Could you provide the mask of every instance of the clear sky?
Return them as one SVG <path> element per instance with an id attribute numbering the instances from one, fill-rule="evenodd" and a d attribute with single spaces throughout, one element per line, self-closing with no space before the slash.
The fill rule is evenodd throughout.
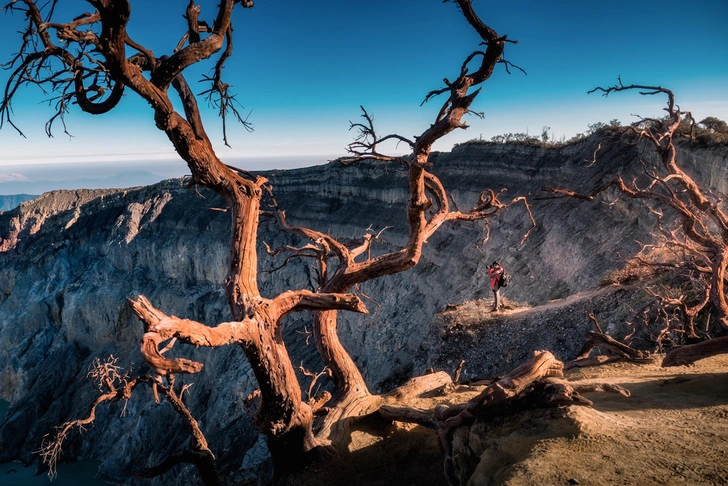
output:
<path id="1" fill-rule="evenodd" d="M 422 132 L 433 120 L 442 101 L 438 100 L 419 106 L 427 92 L 443 85 L 442 79 L 455 77 L 464 58 L 478 47 L 479 39 L 453 4 L 435 0 L 372 0 L 365 2 L 334 0 L 257 0 L 253 10 L 238 9 L 234 16 L 235 50 L 224 74 L 249 114 L 256 131 L 249 133 L 237 126 L 230 128 L 231 149 L 223 145 L 219 121 L 212 110 L 205 112 L 207 129 L 222 159 L 253 169 L 315 164 L 342 154 L 351 137 L 348 121 L 358 119 L 360 104 L 374 115 L 379 133 L 394 132 L 410 137 Z M 486 115 L 484 119 L 469 117 L 470 129 L 456 132 L 436 144 L 435 150 L 449 150 L 454 143 L 509 132 L 527 132 L 538 135 L 546 125 L 557 140 L 586 130 L 589 123 L 617 118 L 624 124 L 636 119 L 630 115 L 660 116 L 665 99 L 620 93 L 607 98 L 586 92 L 596 86 L 614 84 L 620 74 L 625 84 L 655 84 L 673 89 L 680 107 L 692 110 L 698 120 L 712 115 L 728 121 L 728 3 L 724 0 L 633 2 L 513 0 L 506 2 L 473 1 L 481 18 L 500 34 L 522 42 L 506 46 L 506 58 L 526 71 L 509 74 L 500 66 L 472 107 Z M 154 127 L 150 108 L 130 92 L 114 113 L 94 117 L 75 110 L 67 117 L 72 140 L 58 127 L 53 140 L 45 137 L 44 124 L 51 112 L 38 88 L 30 87 L 19 93 L 14 103 L 16 121 L 28 138 L 21 138 L 7 123 L 0 133 L 0 181 L 26 176 L 21 167 L 42 164 L 46 177 L 61 177 L 52 168 L 82 162 L 114 167 L 171 165 L 176 156 L 166 136 Z M 158 57 L 170 53 L 185 30 L 184 11 L 187 0 L 133 1 L 130 31 L 135 40 L 150 47 Z M 22 15 L 0 15 L 0 59 L 8 61 L 19 46 Z M 63 0 L 57 20 L 67 20 L 91 8 L 81 0 Z M 216 0 L 204 1 L 201 18 L 211 20 Z M 196 82 L 212 65 L 188 74 L 188 82 Z M 0 81 L 4 85 L 9 72 L 0 70 Z"/>

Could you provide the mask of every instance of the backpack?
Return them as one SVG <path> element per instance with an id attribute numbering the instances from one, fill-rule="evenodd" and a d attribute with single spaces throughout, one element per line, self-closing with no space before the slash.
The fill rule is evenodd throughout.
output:
<path id="1" fill-rule="evenodd" d="M 505 270 L 501 276 L 499 284 L 502 288 L 508 287 L 511 282 L 511 275 L 507 273 L 506 274 Z"/>

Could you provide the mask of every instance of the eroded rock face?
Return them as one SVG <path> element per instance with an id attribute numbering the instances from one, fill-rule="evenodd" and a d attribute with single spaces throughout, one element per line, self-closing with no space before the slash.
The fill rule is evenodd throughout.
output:
<path id="1" fill-rule="evenodd" d="M 213 324 L 230 319 L 222 285 L 226 271 L 230 224 L 223 199 L 206 190 L 185 190 L 183 181 L 175 180 L 132 190 L 56 191 L 0 215 L 0 347 L 0 398 L 11 401 L 11 408 L 0 430 L 0 460 L 31 460 L 42 436 L 59 423 L 85 414 L 96 392 L 85 376 L 92 361 L 113 354 L 121 366 L 144 370 L 136 348 L 143 329 L 124 302 L 132 292 L 142 293 L 164 312 Z M 605 272 L 619 265 L 615 249 L 628 256 L 639 249 L 635 240 L 646 241 L 654 220 L 636 204 L 607 195 L 606 202 L 584 203 L 568 200 L 535 200 L 545 185 L 587 190 L 617 170 L 628 176 L 636 170 L 638 147 L 619 145 L 606 147 L 598 164 L 586 168 L 597 142 L 591 139 L 559 150 L 517 145 L 467 145 L 433 157 L 434 169 L 464 211 L 473 205 L 482 189 L 508 187 L 506 197 L 529 196 L 538 226 L 524 244 L 519 244 L 530 223 L 524 211 L 516 205 L 491 223 L 491 236 L 486 246 L 476 246 L 485 235 L 482 226 L 463 224 L 445 226 L 426 244 L 420 265 L 407 272 L 364 284 L 361 290 L 372 299 L 369 316 L 342 315 L 339 335 L 360 366 L 373 392 L 380 391 L 448 355 L 425 344 L 433 319 L 446 305 L 490 297 L 485 267 L 498 259 L 515 277 L 505 296 L 516 302 L 540 304 L 596 286 Z M 267 174 L 290 221 L 344 238 L 357 238 L 371 225 L 375 231 L 391 225 L 377 242 L 374 252 L 389 251 L 405 243 L 406 177 L 393 166 L 383 164 L 348 167 L 329 165 Z M 152 465 L 183 444 L 186 436 L 168 405 L 156 405 L 147 391 L 143 390 L 124 406 L 101 407 L 95 427 L 63 448 L 71 456 L 101 458 L 105 477 L 123 482 L 143 466 Z M 257 386 L 240 348 L 220 349 L 184 349 L 184 355 L 206 363 L 201 373 L 186 380 L 194 383 L 187 401 L 198 417 L 225 473 L 239 476 L 245 452 L 258 441 L 258 434 L 241 408 L 241 400 Z M 295 363 L 318 372 L 323 366 L 303 331 L 310 328 L 310 315 L 300 314 L 285 320 L 284 339 Z M 296 262 L 275 273 L 260 273 L 262 295 L 271 296 L 289 288 L 313 288 L 314 273 L 307 262 Z M 686 163 L 719 190 L 725 190 L 725 149 L 681 149 Z M 264 223 L 260 232 L 260 255 L 265 241 L 272 247 L 292 242 Z M 545 343 L 535 331 L 529 339 L 536 348 Z M 261 257 L 261 271 L 278 264 Z M 426 348 L 423 361 L 413 359 Z M 159 482 L 174 481 L 174 473 Z"/>

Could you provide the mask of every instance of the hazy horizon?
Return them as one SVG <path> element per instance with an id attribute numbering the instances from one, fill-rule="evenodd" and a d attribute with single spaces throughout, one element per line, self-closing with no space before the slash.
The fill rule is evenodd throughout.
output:
<path id="1" fill-rule="evenodd" d="M 86 189 L 119 188 L 147 185 L 163 180 L 182 177 L 191 173 L 182 159 L 176 160 L 141 160 L 122 162 L 80 162 L 60 164 L 42 163 L 0 165 L 0 195 L 4 196 L 24 194 L 39 195 L 50 190 L 65 189 Z M 260 171 L 280 169 L 284 170 L 325 164 L 336 156 L 314 155 L 292 156 L 236 158 L 225 161 L 229 164 L 250 171 Z"/>

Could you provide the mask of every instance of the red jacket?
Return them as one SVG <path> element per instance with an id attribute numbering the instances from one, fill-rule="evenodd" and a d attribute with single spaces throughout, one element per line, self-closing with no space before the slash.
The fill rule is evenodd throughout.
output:
<path id="1" fill-rule="evenodd" d="M 500 282 L 501 277 L 504 271 L 503 267 L 498 267 L 497 269 L 493 268 L 490 268 L 487 273 L 491 278 L 491 289 L 495 289 L 496 285 Z"/>

